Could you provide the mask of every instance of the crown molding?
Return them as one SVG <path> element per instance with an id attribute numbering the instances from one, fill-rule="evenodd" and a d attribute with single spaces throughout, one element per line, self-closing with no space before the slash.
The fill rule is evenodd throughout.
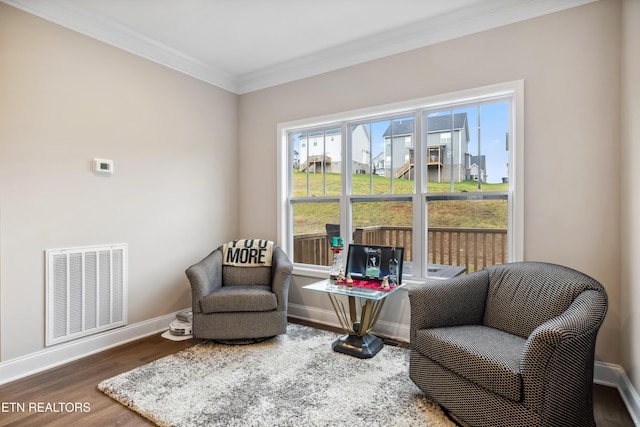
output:
<path id="1" fill-rule="evenodd" d="M 472 7 L 381 33 L 333 48 L 324 50 L 240 76 L 236 76 L 142 35 L 128 28 L 94 14 L 65 7 L 54 0 L 0 0 L 9 5 L 85 35 L 221 88 L 240 95 L 366 62 L 525 20 L 594 2 L 599 0 L 495 0 L 480 2 Z"/>
<path id="2" fill-rule="evenodd" d="M 85 10 L 78 10 L 64 6 L 54 0 L 31 0 L 27 1 L 13 0 L 0 0 L 0 1 L 16 8 L 87 36 L 162 65 L 182 73 L 232 92 L 237 93 L 238 80 L 236 76 L 210 65 L 159 42 L 136 32 L 129 28 Z"/>
<path id="3" fill-rule="evenodd" d="M 336 70 L 469 35 L 594 2 L 599 0 L 537 0 L 521 2 L 510 0 L 492 0 L 477 4 L 473 7 L 416 23 L 352 42 L 338 47 L 321 51 L 239 77 L 238 93 L 242 94 Z"/>

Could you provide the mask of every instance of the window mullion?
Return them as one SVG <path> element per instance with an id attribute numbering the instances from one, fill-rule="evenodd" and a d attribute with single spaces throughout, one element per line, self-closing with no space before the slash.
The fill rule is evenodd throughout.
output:
<path id="1" fill-rule="evenodd" d="M 341 167 L 341 173 L 343 174 L 342 185 L 342 194 L 340 198 L 340 225 L 341 235 L 346 242 L 350 243 L 352 240 L 352 213 L 349 197 L 352 193 L 352 175 L 353 169 L 352 165 L 351 140 L 352 135 L 348 130 L 347 121 L 341 124 L 342 141 L 341 148 L 341 157 L 343 160 Z"/>
<path id="2" fill-rule="evenodd" d="M 413 267 L 412 274 L 415 277 L 422 277 L 426 276 L 426 272 L 422 272 L 426 263 L 427 239 L 428 235 L 426 231 L 427 225 L 426 219 L 425 198 L 423 194 L 426 190 L 426 172 L 427 164 L 424 155 L 428 141 L 423 141 L 423 136 L 422 109 L 415 112 L 414 120 L 415 126 L 414 133 L 415 137 L 414 146 L 414 191 L 412 203 L 413 213 L 413 218 L 412 229 L 413 235 L 417 237 L 412 240 Z"/>
<path id="3" fill-rule="evenodd" d="M 390 157 L 390 163 L 389 168 L 390 172 L 389 174 L 390 182 L 390 186 L 389 190 L 390 194 L 394 194 L 394 140 L 395 136 L 394 131 L 394 127 L 395 121 L 391 119 L 389 128 L 390 132 L 390 145 L 389 149 Z"/>
<path id="4" fill-rule="evenodd" d="M 305 173 L 306 179 L 306 195 L 310 197 L 310 175 L 309 177 L 310 171 L 310 156 L 309 154 L 311 141 L 310 138 L 310 132 L 307 132 L 306 143 L 306 159 L 307 165 Z"/>
<path id="5" fill-rule="evenodd" d="M 327 158 L 327 146 L 326 141 L 327 137 L 326 134 L 327 132 L 325 128 L 323 131 L 322 145 L 321 166 L 322 177 L 323 183 L 323 195 L 327 197 L 327 170 L 326 166 Z"/>
<path id="6" fill-rule="evenodd" d="M 368 134 L 369 136 L 369 194 L 373 194 L 373 190 L 374 182 L 373 184 L 374 167 L 373 162 L 374 158 L 373 151 L 373 127 L 372 122 L 368 122 L 369 130 Z"/>

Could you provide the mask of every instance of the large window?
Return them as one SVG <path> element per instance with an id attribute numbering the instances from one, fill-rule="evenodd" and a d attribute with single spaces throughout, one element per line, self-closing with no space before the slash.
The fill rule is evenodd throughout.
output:
<path id="1" fill-rule="evenodd" d="M 366 115 L 355 112 L 323 119 L 323 125 L 312 119 L 278 126 L 283 140 L 279 157 L 281 200 L 279 218 L 281 242 L 298 268 L 324 270 L 332 261 L 329 244 L 331 235 L 340 235 L 348 242 L 405 247 L 405 277 L 438 276 L 450 266 L 464 267 L 469 273 L 487 266 L 522 259 L 522 175 L 521 170 L 522 118 L 522 83 L 518 82 L 410 102 L 405 105 L 368 110 Z"/>

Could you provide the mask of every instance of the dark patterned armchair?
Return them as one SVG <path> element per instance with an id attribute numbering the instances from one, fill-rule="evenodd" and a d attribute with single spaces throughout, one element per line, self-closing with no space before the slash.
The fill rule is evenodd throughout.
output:
<path id="1" fill-rule="evenodd" d="M 410 338 L 410 378 L 423 391 L 456 417 L 472 426 L 595 426 L 592 395 L 595 345 L 597 333 L 607 311 L 607 296 L 603 287 L 594 279 L 572 269 L 548 263 L 524 262 L 493 266 L 458 278 L 418 285 L 409 290 L 411 313 Z"/>
<path id="2" fill-rule="evenodd" d="M 258 261 L 264 261 L 259 254 L 261 250 L 257 245 L 261 241 L 255 240 L 256 247 L 241 247 L 224 260 L 226 245 L 221 246 L 201 261 L 185 270 L 191 285 L 192 291 L 193 337 L 220 340 L 257 340 L 286 333 L 287 321 L 288 294 L 292 264 L 282 249 L 270 242 L 269 259 L 271 265 L 263 266 Z M 230 242 L 230 244 L 241 242 L 255 242 L 252 240 Z M 227 262 L 232 258 L 232 263 Z"/>

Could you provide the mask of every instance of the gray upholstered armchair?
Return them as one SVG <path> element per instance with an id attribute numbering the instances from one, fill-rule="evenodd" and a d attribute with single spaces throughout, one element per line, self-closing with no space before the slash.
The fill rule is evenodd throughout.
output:
<path id="1" fill-rule="evenodd" d="M 255 266 L 247 267 L 223 263 L 223 246 L 218 248 L 200 262 L 188 268 L 186 274 L 191 284 L 192 290 L 193 336 L 199 338 L 225 340 L 252 339 L 266 338 L 286 333 L 287 319 L 288 292 L 292 265 L 287 256 L 278 246 L 273 245 L 271 253 L 271 266 Z"/>
<path id="2" fill-rule="evenodd" d="M 607 296 L 603 287 L 595 280 L 577 271 L 553 264 L 526 262 L 494 266 L 457 278 L 419 285 L 409 290 L 411 313 L 410 338 L 410 377 L 420 389 L 461 420 L 473 426 L 595 426 L 592 396 L 595 342 L 598 331 L 607 310 Z"/>

